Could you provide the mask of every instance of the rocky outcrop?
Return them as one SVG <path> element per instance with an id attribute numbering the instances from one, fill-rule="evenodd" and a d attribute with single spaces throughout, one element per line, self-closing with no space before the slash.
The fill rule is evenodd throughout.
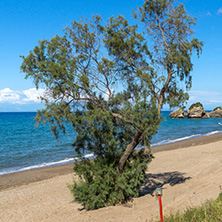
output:
<path id="1" fill-rule="evenodd" d="M 177 110 L 176 110 L 170 113 L 170 117 L 175 119 L 176 118 L 183 118 L 185 114 L 184 109 L 179 109 Z"/>
<path id="2" fill-rule="evenodd" d="M 188 118 L 201 118 L 205 115 L 205 111 L 204 111 L 203 107 L 193 107 L 192 109 L 188 109 L 187 111 L 188 115 Z"/>
<path id="3" fill-rule="evenodd" d="M 170 117 L 175 119 L 176 118 L 182 118 L 186 117 L 191 118 L 201 118 L 205 119 L 212 118 L 222 118 L 222 107 L 217 107 L 211 112 L 210 113 L 204 110 L 203 105 L 201 103 L 197 102 L 197 103 L 192 104 L 188 110 L 187 109 L 187 113 L 185 112 L 183 108 L 176 110 L 170 113 Z"/>
<path id="4" fill-rule="evenodd" d="M 187 114 L 188 118 L 210 118 L 210 117 L 209 113 L 205 111 L 202 104 L 198 102 L 199 103 L 192 104 L 188 110 L 187 109 Z"/>
<path id="5" fill-rule="evenodd" d="M 210 117 L 215 118 L 222 118 L 222 110 L 220 109 L 218 109 L 209 113 Z"/>
<path id="6" fill-rule="evenodd" d="M 213 111 L 220 110 L 222 110 L 222 109 L 221 105 L 220 107 L 216 107 Z"/>
<path id="7" fill-rule="evenodd" d="M 205 114 L 201 117 L 204 119 L 209 119 L 210 117 L 210 113 L 206 111 L 205 110 Z"/>

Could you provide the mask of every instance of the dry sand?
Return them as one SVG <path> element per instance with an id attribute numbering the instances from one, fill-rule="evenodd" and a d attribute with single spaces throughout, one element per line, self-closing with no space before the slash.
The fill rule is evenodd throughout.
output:
<path id="1" fill-rule="evenodd" d="M 158 203 L 153 194 L 156 187 L 163 187 L 163 202 L 164 214 L 184 209 L 189 206 L 196 206 L 208 199 L 217 197 L 221 190 L 222 182 L 222 134 L 217 135 L 195 139 L 153 148 L 155 159 L 151 162 L 147 173 L 149 176 L 143 189 L 141 197 L 135 199 L 131 202 L 125 205 L 103 208 L 98 210 L 85 212 L 79 204 L 73 202 L 73 199 L 67 187 L 67 183 L 72 183 L 73 178 L 72 169 L 72 165 L 67 165 L 47 168 L 0 176 L 0 222 L 29 221 L 40 222 L 62 221 L 67 222 L 71 221 L 80 222 L 118 222 L 127 221 L 125 222 L 153 221 L 159 214 Z"/>

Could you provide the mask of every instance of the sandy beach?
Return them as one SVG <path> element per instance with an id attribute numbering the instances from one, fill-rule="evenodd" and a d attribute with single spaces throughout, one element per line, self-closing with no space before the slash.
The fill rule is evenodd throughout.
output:
<path id="1" fill-rule="evenodd" d="M 196 206 L 208 199 L 217 197 L 221 190 L 222 186 L 222 179 L 221 175 L 222 169 L 222 134 L 217 134 L 211 136 L 203 137 L 151 148 L 155 158 L 149 166 L 147 173 L 148 178 L 141 192 L 141 196 L 133 199 L 133 201 L 124 205 L 108 207 L 93 211 L 86 211 L 78 204 L 74 202 L 71 194 L 67 186 L 74 179 L 72 171 L 73 164 L 50 167 L 0 176 L 0 221 L 4 222 L 25 221 L 39 221 L 43 222 L 58 221 L 74 221 L 117 222 L 128 221 L 126 222 L 153 221 L 158 215 L 158 203 L 153 193 L 156 187 L 163 187 L 163 204 L 164 214 L 184 209 L 189 206 Z"/>

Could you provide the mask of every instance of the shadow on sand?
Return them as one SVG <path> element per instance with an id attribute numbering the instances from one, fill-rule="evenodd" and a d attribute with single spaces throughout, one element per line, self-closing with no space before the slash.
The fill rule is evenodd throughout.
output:
<path id="1" fill-rule="evenodd" d="M 151 194 L 153 197 L 153 194 L 156 188 L 160 188 L 167 184 L 169 184 L 172 186 L 176 185 L 177 184 L 183 183 L 187 180 L 191 179 L 191 177 L 185 177 L 184 174 L 186 173 L 177 172 L 179 171 L 175 171 L 173 172 L 168 172 L 157 174 L 152 174 L 150 173 L 146 175 L 147 179 L 146 179 L 143 187 L 141 188 L 139 197 L 140 196 L 143 196 L 147 194 Z"/>

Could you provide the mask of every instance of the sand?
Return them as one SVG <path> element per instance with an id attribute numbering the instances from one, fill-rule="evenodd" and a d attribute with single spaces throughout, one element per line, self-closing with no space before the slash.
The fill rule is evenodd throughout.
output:
<path id="1" fill-rule="evenodd" d="M 81 205 L 73 202 L 72 196 L 67 187 L 67 183 L 72 183 L 73 178 L 72 169 L 72 164 L 41 169 L 0 176 L 0 221 L 5 222 L 24 221 L 49 222 L 53 221 L 98 222 L 117 222 L 128 221 L 126 222 L 153 221 L 159 215 L 158 202 L 152 194 L 156 187 L 163 187 L 163 207 L 165 215 L 178 210 L 184 210 L 186 207 L 199 205 L 207 199 L 216 198 L 220 192 L 222 187 L 222 135 L 219 134 L 211 136 L 190 140 L 158 147 L 152 148 L 155 158 L 151 163 L 147 172 L 148 178 L 140 196 L 127 204 L 118 206 L 108 207 L 88 212 L 82 209 Z"/>

